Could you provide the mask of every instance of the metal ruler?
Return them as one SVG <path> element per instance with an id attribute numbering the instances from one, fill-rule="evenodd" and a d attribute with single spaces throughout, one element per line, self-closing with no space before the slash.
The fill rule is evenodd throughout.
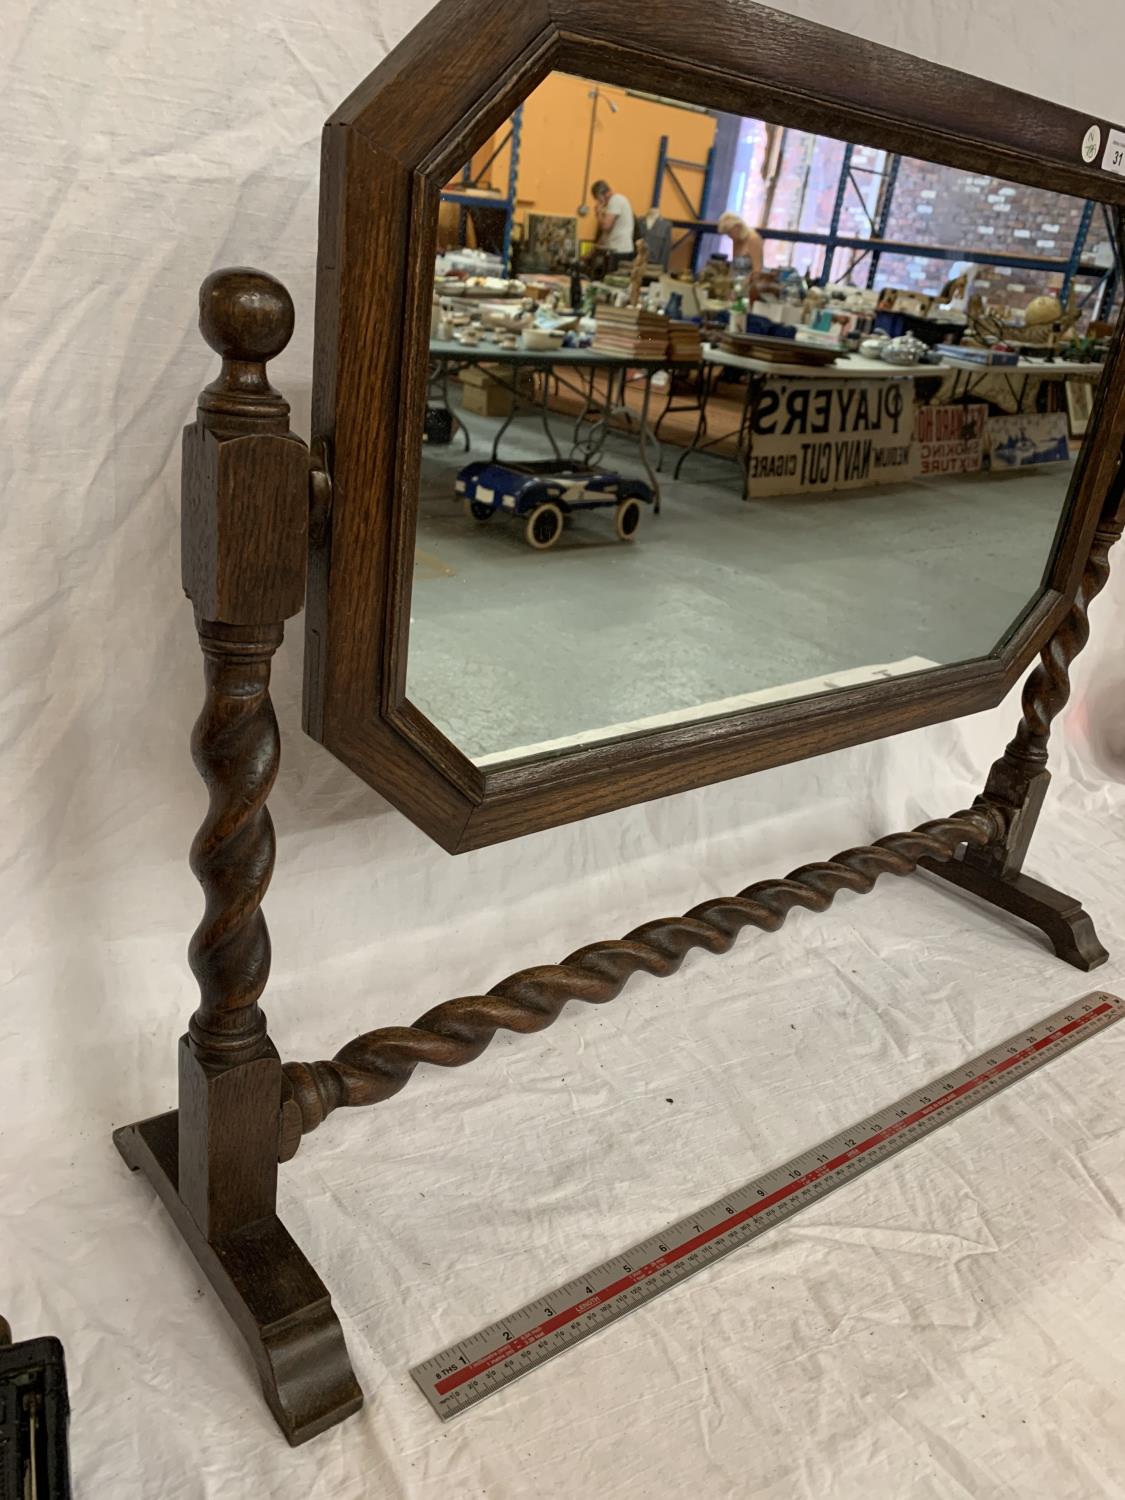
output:
<path id="1" fill-rule="evenodd" d="M 858 1124 L 604 1264 L 419 1365 L 410 1372 L 440 1418 L 448 1420 L 791 1217 L 877 1165 L 1121 1020 L 1125 1013 L 1125 1000 L 1099 992 L 1072 1003 L 1068 1008 Z"/>

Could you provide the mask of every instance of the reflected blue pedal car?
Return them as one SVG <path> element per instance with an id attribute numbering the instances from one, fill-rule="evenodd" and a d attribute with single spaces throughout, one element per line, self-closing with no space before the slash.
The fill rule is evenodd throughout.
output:
<path id="1" fill-rule="evenodd" d="M 562 464 L 514 465 L 486 461 L 473 463 L 459 473 L 455 490 L 472 520 L 484 524 L 501 512 L 525 521 L 525 540 L 535 550 L 549 550 L 561 539 L 566 516 L 577 512 L 613 508 L 617 537 L 626 542 L 635 540 L 645 505 L 654 505 L 653 488 L 643 481 L 627 479 L 617 474 Z"/>

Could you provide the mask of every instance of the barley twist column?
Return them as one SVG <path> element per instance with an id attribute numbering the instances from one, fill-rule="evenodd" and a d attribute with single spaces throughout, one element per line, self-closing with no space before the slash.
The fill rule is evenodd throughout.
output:
<path id="1" fill-rule="evenodd" d="M 266 804 L 278 772 L 281 745 L 269 691 L 271 661 L 282 641 L 284 622 L 303 606 L 308 516 L 308 456 L 289 431 L 289 406 L 266 378 L 266 362 L 283 352 L 293 332 L 294 306 L 283 285 L 264 273 L 236 268 L 213 274 L 201 288 L 200 327 L 205 339 L 223 359 L 222 373 L 200 396 L 196 423 L 185 431 L 183 482 L 183 582 L 193 603 L 205 670 L 205 703 L 193 736 L 193 759 L 210 793 L 209 811 L 192 848 L 192 867 L 204 890 L 207 909 L 189 951 L 201 998 L 180 1048 L 179 1188 L 181 1197 L 209 1241 L 275 1212 L 281 1067 L 259 1004 L 270 971 L 270 942 L 261 906 L 275 867 L 275 836 Z"/>

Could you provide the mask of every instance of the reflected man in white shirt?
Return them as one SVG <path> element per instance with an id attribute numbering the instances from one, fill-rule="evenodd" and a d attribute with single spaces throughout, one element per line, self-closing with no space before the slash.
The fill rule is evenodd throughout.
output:
<path id="1" fill-rule="evenodd" d="M 636 222 L 635 214 L 629 199 L 623 194 L 614 192 L 608 182 L 601 180 L 594 184 L 592 192 L 597 206 L 598 247 L 609 256 L 611 270 L 616 270 L 623 259 L 631 258 L 635 254 Z"/>

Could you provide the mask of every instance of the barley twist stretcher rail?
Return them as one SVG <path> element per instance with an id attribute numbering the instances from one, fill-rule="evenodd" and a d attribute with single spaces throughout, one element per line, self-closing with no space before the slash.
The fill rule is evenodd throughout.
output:
<path id="1" fill-rule="evenodd" d="M 330 1061 L 285 1066 L 287 1105 L 298 1107 L 302 1132 L 314 1131 L 336 1108 L 369 1106 L 388 1099 L 403 1089 L 420 1063 L 457 1068 L 480 1058 L 500 1029 L 528 1035 L 551 1027 L 571 1000 L 600 1005 L 616 999 L 633 976 L 642 973 L 664 978 L 676 972 L 692 949 L 727 954 L 747 926 L 777 932 L 794 909 L 825 912 L 841 892 L 869 893 L 882 875 L 911 875 L 923 860 L 950 860 L 963 845 L 984 846 L 1003 837 L 1008 816 L 1003 808 L 982 804 L 972 810 L 926 824 L 914 832 L 886 837 L 872 846 L 851 849 L 826 862 L 804 866 L 785 879 L 757 882 L 735 897 L 706 901 L 681 918 L 652 922 L 633 931 L 622 941 L 596 944 L 577 951 L 560 964 L 526 970 L 498 984 L 488 995 L 455 999 L 431 1010 L 411 1027 L 378 1029 L 353 1041 Z M 282 1156 L 294 1155 L 299 1141 L 287 1129 Z"/>

